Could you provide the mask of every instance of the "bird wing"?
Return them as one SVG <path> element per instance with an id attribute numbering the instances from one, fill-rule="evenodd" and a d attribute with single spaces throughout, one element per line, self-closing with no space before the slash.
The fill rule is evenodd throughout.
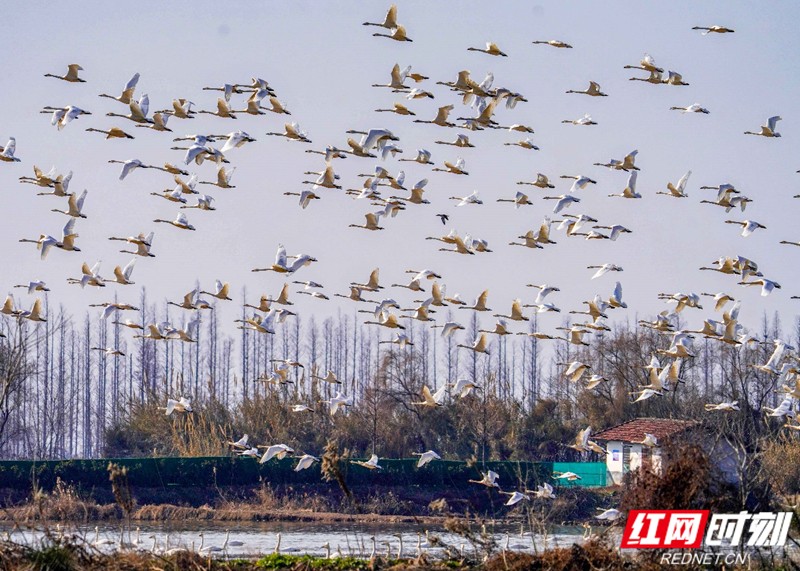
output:
<path id="1" fill-rule="evenodd" d="M 129 101 L 131 100 L 139 79 L 140 75 L 137 71 L 131 78 L 127 83 L 121 95 L 121 99 Z"/>
<path id="2" fill-rule="evenodd" d="M 215 292 L 217 296 L 228 297 L 229 285 L 228 283 L 224 283 L 219 280 L 216 280 L 215 285 Z"/>
<path id="3" fill-rule="evenodd" d="M 575 440 L 576 445 L 583 448 L 587 447 L 588 442 L 591 432 L 591 427 L 587 427 L 579 432 Z"/>
<path id="4" fill-rule="evenodd" d="M 276 253 L 274 265 L 281 267 L 286 267 L 287 259 L 286 249 L 283 245 L 279 245 Z"/>
<path id="5" fill-rule="evenodd" d="M 450 112 L 454 109 L 454 105 L 450 104 L 450 105 L 443 106 L 439 108 L 436 116 L 433 122 L 436 123 L 446 123 Z"/>
<path id="6" fill-rule="evenodd" d="M 8 157 L 13 156 L 15 151 L 16 146 L 16 142 L 14 138 L 10 138 L 5 147 L 2 154 Z"/>
<path id="7" fill-rule="evenodd" d="M 681 178 L 678 183 L 677 188 L 679 192 L 683 193 L 684 190 L 690 176 L 691 176 L 692 172 L 690 169 L 686 174 L 684 174 Z"/>
<path id="8" fill-rule="evenodd" d="M 160 113 L 156 112 L 158 113 L 154 113 L 153 118 L 155 124 L 162 129 L 166 129 L 166 125 L 169 119 L 170 115 L 167 113 Z"/>
<path id="9" fill-rule="evenodd" d="M 122 273 L 127 281 L 130 277 L 132 273 L 136 261 L 135 257 L 126 265 L 122 271 Z"/>
<path id="10" fill-rule="evenodd" d="M 423 386 L 422 390 L 422 394 L 425 404 L 436 404 L 436 401 L 427 386 Z"/>
<path id="11" fill-rule="evenodd" d="M 620 282 L 618 281 L 615 286 L 613 294 L 613 298 L 618 302 L 620 302 L 622 298 L 622 287 Z"/>
<path id="12" fill-rule="evenodd" d="M 384 22 L 383 27 L 392 28 L 397 27 L 397 9 L 396 5 L 392 4 L 388 10 Z"/>
<path id="13" fill-rule="evenodd" d="M 260 459 L 259 463 L 264 463 L 268 461 L 272 458 L 282 450 L 281 445 L 273 445 L 268 447 L 265 452 Z"/>
<path id="14" fill-rule="evenodd" d="M 295 121 L 290 123 L 285 123 L 284 127 L 286 135 L 293 137 L 299 137 L 299 133 L 300 131 L 299 126 Z"/>
<path id="15" fill-rule="evenodd" d="M 149 110 L 149 98 L 148 94 L 143 94 L 138 102 L 138 107 L 141 113 L 142 117 L 147 117 Z"/>
<path id="16" fill-rule="evenodd" d="M 70 209 L 81 213 L 85 199 L 89 191 L 85 189 L 82 193 L 78 199 L 73 200 L 75 196 L 74 193 L 70 198 Z"/>
<path id="17" fill-rule="evenodd" d="M 778 121 L 781 120 L 781 116 L 773 116 L 768 119 L 767 124 L 768 128 L 772 131 L 774 132 Z"/>
<path id="18" fill-rule="evenodd" d="M 370 151 L 373 147 L 378 146 L 380 140 L 385 139 L 391 139 L 395 136 L 387 129 L 370 129 L 362 141 L 361 144 L 365 151 Z"/>
<path id="19" fill-rule="evenodd" d="M 195 303 L 195 299 L 198 293 L 197 289 L 193 289 L 184 296 L 183 301 L 184 306 L 193 306 Z"/>
<path id="20" fill-rule="evenodd" d="M 517 318 L 522 317 L 522 311 L 521 300 L 515 299 L 512 303 L 512 307 L 511 312 L 512 318 Z"/>
<path id="21" fill-rule="evenodd" d="M 175 406 L 179 403 L 175 399 L 168 398 L 166 406 L 166 415 L 168 416 L 175 410 Z"/>
<path id="22" fill-rule="evenodd" d="M 382 212 L 377 212 L 373 213 L 368 213 L 365 215 L 366 221 L 366 226 L 371 227 L 376 227 L 378 224 L 378 220 Z"/>
<path id="23" fill-rule="evenodd" d="M 122 168 L 119 178 L 120 180 L 124 180 L 127 175 L 134 169 L 139 166 L 137 162 L 131 161 L 125 161 Z"/>
<path id="24" fill-rule="evenodd" d="M 393 67 L 391 71 L 391 80 L 390 85 L 401 85 L 405 77 L 401 76 L 399 64 L 396 63 Z"/>
<path id="25" fill-rule="evenodd" d="M 217 172 L 218 185 L 223 186 L 228 185 L 230 179 L 236 167 L 232 167 L 231 169 L 226 171 L 225 166 L 220 166 Z"/>
<path id="26" fill-rule="evenodd" d="M 482 333 L 480 337 L 476 342 L 473 348 L 477 351 L 484 352 L 488 345 L 488 340 L 486 334 Z"/>
<path id="27" fill-rule="evenodd" d="M 638 175 L 638 171 L 632 170 L 630 174 L 628 179 L 626 191 L 630 191 L 631 193 L 635 193 L 635 191 Z"/>
<path id="28" fill-rule="evenodd" d="M 198 160 L 198 157 L 204 153 L 208 153 L 208 146 L 195 144 L 188 148 L 186 154 L 184 158 L 184 163 L 187 165 L 194 161 Z"/>
<path id="29" fill-rule="evenodd" d="M 218 98 L 217 105 L 217 110 L 219 115 L 225 116 L 230 114 L 230 107 L 226 100 L 222 98 Z"/>

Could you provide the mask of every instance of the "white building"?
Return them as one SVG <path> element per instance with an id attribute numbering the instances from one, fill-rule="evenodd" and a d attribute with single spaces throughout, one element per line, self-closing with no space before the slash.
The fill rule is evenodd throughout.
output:
<path id="1" fill-rule="evenodd" d="M 606 443 L 606 460 L 609 484 L 620 485 L 626 473 L 639 469 L 643 465 L 649 466 L 655 473 L 660 474 L 663 468 L 665 446 L 679 442 L 698 444 L 711 456 L 713 462 L 722 472 L 726 480 L 736 484 L 738 480 L 732 448 L 724 441 L 716 442 L 710 438 L 707 430 L 697 421 L 680 420 L 657 418 L 638 418 L 593 434 L 593 440 Z M 656 437 L 657 446 L 648 446 L 643 444 L 647 433 Z"/>

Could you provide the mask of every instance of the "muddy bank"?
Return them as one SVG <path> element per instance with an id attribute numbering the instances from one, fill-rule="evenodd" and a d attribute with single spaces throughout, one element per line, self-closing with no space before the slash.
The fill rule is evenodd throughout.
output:
<path id="1" fill-rule="evenodd" d="M 443 525 L 446 520 L 459 516 L 437 516 L 391 515 L 372 513 L 355 513 L 323 512 L 307 510 L 268 510 L 249 505 L 232 506 L 221 508 L 202 506 L 197 508 L 167 504 L 141 506 L 131 513 L 130 519 L 134 522 L 179 521 L 218 521 L 222 522 L 249 521 L 319 522 L 324 523 L 378 523 L 393 524 L 402 523 L 431 525 Z M 67 512 L 60 508 L 40 510 L 35 504 L 0 509 L 0 521 L 15 522 L 58 521 L 81 522 L 114 521 L 123 521 L 125 517 L 124 513 L 116 504 L 87 504 L 75 506 Z"/>
<path id="2" fill-rule="evenodd" d="M 130 519 L 137 521 L 292 521 L 418 523 L 438 524 L 449 518 L 487 518 L 516 522 L 528 521 L 532 514 L 539 520 L 557 524 L 589 521 L 599 507 L 608 507 L 616 501 L 615 492 L 607 489 L 588 490 L 575 488 L 558 490 L 556 500 L 535 500 L 510 507 L 505 506 L 506 497 L 494 490 L 479 486 L 466 489 L 423 489 L 405 486 L 385 487 L 373 486 L 352 488 L 350 497 L 345 496 L 335 485 L 273 486 L 263 484 L 259 486 L 160 488 L 139 488 L 130 490 L 132 501 L 128 506 Z M 127 515 L 110 490 L 102 488 L 85 489 L 59 484 L 50 492 L 23 493 L 17 490 L 0 489 L 0 520 L 21 522 L 30 521 L 70 521 L 75 522 L 121 520 Z"/>

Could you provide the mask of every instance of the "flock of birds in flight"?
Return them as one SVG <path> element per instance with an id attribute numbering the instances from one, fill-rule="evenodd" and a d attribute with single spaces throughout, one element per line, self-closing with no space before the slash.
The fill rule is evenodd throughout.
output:
<path id="1" fill-rule="evenodd" d="M 727 293 L 659 293 L 659 298 L 676 306 L 639 325 L 672 337 L 671 346 L 653 355 L 647 369 L 649 383 L 633 394 L 635 403 L 663 395 L 680 384 L 683 360 L 693 357 L 691 340 L 698 336 L 744 349 L 761 343 L 738 322 L 739 302 Z M 402 153 L 400 138 L 387 128 L 348 131 L 347 146 L 305 151 L 325 156 L 322 170 L 307 172 L 310 189 L 283 194 L 297 197 L 302 210 L 324 197 L 320 189 L 334 190 L 380 208 L 365 214 L 364 223 L 349 226 L 379 232 L 402 211 L 431 203 L 425 196 L 427 177 L 407 186 L 404 170 L 394 176 L 380 164 L 364 175 L 361 188 L 345 189 L 334 169 L 336 161 L 350 157 L 385 160 Z M 175 189 L 150 193 L 179 208 L 176 217 L 152 221 L 185 231 L 195 231 L 184 210 L 215 211 L 214 197 L 199 192 L 198 184 L 230 189 L 235 168 L 228 163 L 236 149 L 256 141 L 248 132 L 237 130 L 225 135 L 199 134 L 173 139 L 187 144 L 171 148 L 184 151 L 183 165 L 153 165 L 134 159 L 108 161 L 122 165 L 118 179 L 125 180 L 140 169 L 154 169 L 173 175 Z M 229 121 L 245 115 L 292 115 L 264 79 L 203 89 L 222 92 L 213 110 L 195 110 L 192 100 L 174 98 L 171 108 L 151 113 L 148 94 L 135 97 L 140 77 L 137 72 L 118 95 L 100 94 L 127 108 L 129 113 L 108 112 L 107 116 L 129 120 L 135 127 L 170 133 L 175 123 L 206 113 Z M 422 293 L 430 283 L 430 295 L 413 308 L 404 310 L 392 297 L 372 301 L 361 296 L 384 290 L 377 267 L 364 282 L 352 281 L 347 292 L 333 295 L 373 306 L 365 322 L 396 331 L 389 343 L 404 348 L 414 344 L 404 332 L 403 318 L 432 323 L 445 339 L 466 328 L 456 321 L 434 322 L 434 308 L 447 306 L 478 312 L 490 312 L 486 289 L 470 305 L 456 294 L 448 296 L 440 274 L 430 269 L 408 270 L 410 281 L 390 286 Z M 479 83 L 464 69 L 452 82 L 438 81 L 475 113 L 453 119 L 454 103 L 441 106 L 433 119 L 409 119 L 415 123 L 473 132 L 496 128 L 523 134 L 527 138 L 503 144 L 529 150 L 539 150 L 528 136 L 535 131 L 524 124 L 501 125 L 492 117 L 499 105 L 511 109 L 527 101 L 523 94 L 495 85 L 491 72 Z M 559 195 L 544 195 L 540 199 L 556 202 L 552 212 L 561 219 L 549 218 L 508 245 L 540 250 L 554 245 L 552 226 L 569 238 L 616 241 L 633 231 L 619 224 L 603 223 L 590 215 L 565 212 L 580 201 L 580 192 L 597 182 L 586 175 L 560 175 L 560 179 L 572 180 L 569 190 Z M 183 330 L 165 322 L 144 324 L 118 315 L 139 309 L 127 303 L 104 302 L 102 317 L 137 332 L 133 338 L 194 343 L 202 310 L 211 310 L 213 301 L 231 301 L 229 284 L 218 280 L 212 292 L 193 288 L 180 301 L 168 303 L 193 313 Z M 35 244 L 43 260 L 53 249 L 78 252 L 76 220 L 87 218 L 83 211 L 88 191 L 77 194 L 69 190 L 72 173 L 44 172 L 34 165 L 34 176 L 19 179 L 43 190 L 38 194 L 67 200 L 65 210 L 52 209 L 69 217 L 60 235 L 44 234 L 19 241 Z M 627 307 L 618 281 L 610 294 L 584 301 L 585 309 L 568 312 L 587 318 L 563 328 L 565 337 L 537 331 L 515 333 L 541 340 L 560 339 L 577 346 L 588 346 L 587 336 L 611 329 L 605 324 L 610 310 Z M 515 298 L 508 313 L 497 313 L 494 329 L 480 330 L 475 340 L 457 346 L 479 354 L 489 354 L 490 337 L 512 334 L 508 322 L 527 323 L 526 308 L 537 314 L 562 311 L 549 298 L 560 289 L 550 284 L 527 284 L 537 292 L 531 305 Z M 787 396 L 776 409 L 766 409 L 770 416 L 793 419 L 800 392 L 800 371 L 795 348 L 775 338 L 773 355 L 758 369 L 777 376 Z M 66 279 L 83 287 L 103 287 L 110 283 L 130 286 L 137 258 L 153 258 L 154 231 L 128 236 L 112 236 L 108 239 L 125 242 L 134 258 L 125 266 L 115 266 L 112 279 L 100 275 L 100 264 L 82 264 L 80 276 Z M 270 335 L 291 316 L 290 284 L 285 283 L 277 296 L 263 295 L 251 316 L 239 321 L 241 328 Z M 372 85 L 404 96 L 406 101 L 375 112 L 417 117 L 410 105 L 416 100 L 436 97 L 423 86 L 429 78 L 395 64 L 388 83 Z M 733 276 L 740 285 L 760 287 L 762 297 L 782 286 L 761 274 L 755 261 L 740 256 L 722 257 L 702 269 Z M 442 251 L 471 256 L 492 252 L 487 241 L 455 232 L 426 238 L 444 244 Z M 669 86 L 689 86 L 680 73 L 663 70 L 647 53 L 637 65 L 623 66 L 650 74 L 629 80 Z M 625 156 L 594 164 L 628 174 L 625 189 L 609 197 L 638 200 L 636 149 Z M 271 265 L 252 272 L 273 272 L 289 278 L 318 260 L 310 254 L 289 255 L 281 244 Z M 448 389 L 460 399 L 481 388 L 475 381 L 457 380 L 433 392 L 426 386 L 416 407 L 443 407 Z M 296 454 L 288 445 L 252 446 L 247 435 L 229 445 L 239 454 L 264 461 Z M 699 201 L 742 213 L 752 200 L 729 184 L 699 187 L 716 191 L 716 198 Z M 420 148 L 414 157 L 398 159 L 455 176 L 469 176 L 464 158 L 433 163 L 431 150 Z M 675 317 L 686 309 L 702 310 L 701 297 L 709 297 L 721 319 L 706 319 L 699 330 L 677 329 Z M 563 364 L 565 378 L 589 391 L 608 380 L 592 371 L 591 365 L 578 360 Z M 392 5 L 383 22 L 363 23 L 386 30 L 372 35 L 400 42 L 412 42 Z M 74 105 L 42 108 L 59 131 L 91 112 Z M 274 360 L 270 371 L 256 380 L 271 385 L 290 383 L 290 372 L 303 364 L 290 360 Z M 28 311 L 18 308 L 9 294 L 0 313 L 19 320 L 46 321 L 39 297 Z M 534 490 L 506 492 L 510 506 L 527 499 L 554 497 L 552 485 L 545 483 Z M 296 122 L 286 122 L 283 131 L 265 133 L 304 145 L 313 143 Z M 690 170 L 658 194 L 686 200 Z M 570 447 L 581 452 L 606 453 L 591 438 L 587 427 Z M 297 293 L 328 301 L 320 283 L 295 279 L 290 283 L 303 286 Z M 202 181 L 186 169 L 208 161 L 218 167 L 214 180 Z M 191 401 L 186 396 L 166 401 L 165 414 L 192 413 Z M 331 416 L 354 402 L 338 390 L 325 404 Z M 462 149 L 476 146 L 465 132 L 450 140 L 436 140 L 434 144 Z M 746 134 L 776 139 L 779 116 L 773 116 L 758 130 Z M 538 172 L 534 180 L 517 182 L 546 192 L 556 186 L 547 175 Z M 743 238 L 766 227 L 755 220 L 729 220 L 724 222 L 740 226 Z M 588 266 L 594 279 L 624 270 L 613 262 Z M 70 64 L 65 75 L 45 74 L 66 82 L 83 83 L 80 64 Z M 448 198 L 461 208 L 484 204 L 477 192 Z M 513 197 L 496 199 L 519 208 L 535 204 L 530 195 L 518 190 Z M 134 135 L 117 127 L 85 129 L 111 138 L 134 139 Z M 0 160 L 10 163 L 20 162 L 13 136 L 0 153 Z M 606 97 L 597 81 L 590 81 L 587 89 L 566 91 L 591 97 Z M 493 57 L 509 57 L 495 43 L 489 41 L 484 48 L 467 48 Z M 474 483 L 498 489 L 498 475 L 490 470 Z M 706 404 L 708 411 L 736 411 L 737 401 Z M 43 281 L 17 285 L 32 294 L 50 291 Z M 309 454 L 300 455 L 295 470 L 306 469 L 320 459 Z M 704 34 L 728 34 L 734 30 L 720 26 L 694 27 Z M 710 113 L 696 103 L 670 108 L 685 113 Z M 420 467 L 441 457 L 432 449 L 418 454 Z M 381 470 L 377 454 L 368 460 L 352 462 L 369 470 Z M 312 381 L 342 385 L 333 370 L 322 377 L 312 375 Z M 588 113 L 578 119 L 561 121 L 576 126 L 597 125 Z M 552 40 L 532 42 L 558 49 L 572 49 L 566 42 Z M 125 356 L 117 347 L 94 347 L 109 356 Z M 302 402 L 291 409 L 298 414 L 314 410 Z M 554 477 L 573 481 L 581 477 L 569 471 Z M 614 520 L 620 513 L 609 509 L 600 518 Z M 647 434 L 642 445 L 657 446 L 655 437 Z M 234 96 L 247 96 L 241 107 Z M 449 214 L 436 214 L 446 225 Z M 407 197 L 386 193 L 405 190 Z M 791 429 L 800 430 L 800 424 L 788 424 Z"/>

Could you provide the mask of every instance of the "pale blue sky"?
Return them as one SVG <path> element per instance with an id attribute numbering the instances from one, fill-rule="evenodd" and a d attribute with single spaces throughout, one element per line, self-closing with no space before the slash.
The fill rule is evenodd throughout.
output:
<path id="1" fill-rule="evenodd" d="M 5 11 L 1 140 L 16 136 L 19 164 L 0 163 L 5 215 L 0 235 L 5 262 L 0 273 L 0 288 L 43 278 L 53 290 L 50 299 L 80 317 L 88 304 L 112 298 L 115 288 L 123 301 L 136 301 L 143 283 L 153 299 L 178 299 L 199 280 L 206 289 L 218 278 L 231 283 L 237 304 L 242 285 L 252 297 L 278 292 L 285 279 L 274 274 L 252 274 L 249 269 L 270 264 L 279 242 L 291 253 L 309 253 L 320 260 L 295 276 L 324 283 L 327 293 L 341 292 L 379 266 L 383 284 L 406 282 L 405 269 L 431 268 L 442 274 L 449 291 L 471 301 L 483 288 L 490 288 L 489 306 L 506 314 L 515 296 L 530 304 L 535 292 L 523 284 L 548 282 L 563 289 L 549 299 L 567 312 L 598 293 L 606 299 L 619 278 L 630 309 L 612 313 L 614 320 L 649 316 L 669 307 L 657 299 L 657 292 L 726 291 L 742 301 L 741 323 L 757 330 L 762 311 L 797 315 L 799 247 L 778 245 L 779 240 L 800 240 L 796 217 L 800 205 L 797 110 L 800 6 L 793 2 L 604 2 L 508 2 L 490 9 L 485 2 L 398 2 L 398 18 L 414 41 L 406 44 L 376 37 L 361 21 L 383 21 L 388 2 L 193 2 L 157 3 L 23 3 Z M 119 92 L 134 72 L 141 74 L 136 94 L 149 93 L 152 111 L 168 107 L 173 97 L 188 97 L 201 109 L 213 109 L 218 94 L 200 88 L 259 77 L 267 79 L 319 150 L 327 144 L 346 146 L 344 130 L 389 127 L 409 158 L 419 146 L 431 150 L 436 164 L 464 156 L 469 177 L 430 172 L 430 167 L 390 160 L 380 163 L 394 173 L 405 168 L 407 187 L 426 177 L 429 205 L 411 206 L 377 233 L 352 229 L 372 207 L 328 190 L 305 211 L 282 192 L 302 190 L 303 171 L 323 168 L 321 157 L 304 153 L 307 146 L 263 135 L 282 128 L 284 115 L 244 116 L 235 121 L 208 116 L 169 122 L 174 134 L 138 129 L 129 121 L 104 117 L 107 111 L 126 113 L 126 107 L 96 94 Z M 502 145 L 526 136 L 497 129 L 468 134 L 476 149 L 459 149 L 432 144 L 466 131 L 411 123 L 409 118 L 372 111 L 405 99 L 370 84 L 387 82 L 394 63 L 431 77 L 420 86 L 434 92 L 437 99 L 407 102 L 420 119 L 432 119 L 438 106 L 455 103 L 454 117 L 471 115 L 458 96 L 433 82 L 454 80 L 458 71 L 468 68 L 478 82 L 492 70 L 496 86 L 524 93 L 530 102 L 497 110 L 496 121 L 531 125 L 539 152 Z M 186 211 L 197 232 L 183 232 L 151 220 L 175 217 L 175 206 L 148 193 L 175 186 L 167 173 L 139 170 L 119 182 L 119 169 L 106 160 L 137 158 L 152 164 L 181 161 L 183 152 L 169 151 L 172 137 L 195 133 L 224 133 L 243 128 L 259 141 L 229 153 L 237 189 L 203 188 L 216 199 L 217 212 Z M 518 180 L 532 180 L 539 171 L 556 181 L 555 195 L 567 192 L 571 181 L 557 180 L 560 174 L 586 174 L 597 180 L 567 212 L 590 214 L 604 224 L 621 223 L 635 232 L 616 241 L 589 242 L 554 231 L 555 246 L 535 251 L 506 245 L 551 214 L 552 202 L 539 200 L 545 192 L 527 186 L 536 205 L 517 209 L 494 199 L 514 197 Z M 33 245 L 16 243 L 19 238 L 59 233 L 67 219 L 49 209 L 65 207 L 62 199 L 35 196 L 36 187 L 16 183 L 19 176 L 31 176 L 33 165 L 74 172 L 71 191 L 89 190 L 85 209 L 88 219 L 77 221 L 79 253 L 55 251 L 42 263 Z M 154 259 L 139 259 L 132 277 L 138 286 L 108 286 L 105 292 L 65 285 L 65 277 L 78 275 L 81 263 L 102 259 L 104 276 L 130 259 L 105 237 L 155 230 Z M 697 270 L 721 256 L 739 254 L 757 261 L 764 274 L 784 286 L 766 299 L 736 284 L 737 278 Z M 442 235 L 451 228 L 488 240 L 494 253 L 466 256 L 444 253 L 424 236 Z M 647 74 L 622 68 L 637 63 L 646 51 L 664 68 L 682 73 L 688 87 L 656 86 L 627 79 Z M 621 157 L 638 148 L 640 201 L 606 197 L 624 189 L 628 175 L 591 165 Z M 713 194 L 697 187 L 730 182 L 754 201 L 744 214 L 698 203 Z M 333 164 L 346 188 L 360 187 L 359 172 L 371 172 L 378 161 L 351 157 Z M 93 111 L 58 132 L 39 108 L 71 104 Z M 325 302 L 296 296 L 296 306 L 304 316 L 353 310 L 350 301 Z M 43 77 L 44 73 L 64 74 L 68 63 L 81 63 L 87 83 L 73 84 Z M 685 200 L 654 195 L 692 169 Z M 769 227 L 745 239 L 724 219 L 754 219 Z M 780 140 L 744 136 L 778 113 Z M 136 136 L 135 141 L 109 140 L 84 128 L 118 126 Z M 626 271 L 591 280 L 586 264 L 617 263 Z M 446 197 L 467 194 L 478 189 L 485 205 L 457 208 Z M 564 94 L 567 89 L 585 89 L 593 79 L 610 97 L 600 98 Z M 508 59 L 465 51 L 495 40 Z M 734 34 L 702 36 L 692 25 L 732 26 Z M 533 39 L 561 39 L 575 46 L 570 51 L 530 44 Z M 599 124 L 590 128 L 560 124 L 589 112 Z M 711 110 L 709 116 L 668 110 L 696 102 Z M 691 327 L 714 315 L 709 302 L 704 312 L 687 312 Z M 214 164 L 188 167 L 206 181 L 215 177 Z M 416 296 L 400 290 L 387 292 L 407 306 Z M 542 317 L 544 331 L 559 325 L 563 315 Z M 434 213 L 449 212 L 451 223 L 443 227 Z M 23 306 L 32 301 L 22 290 L 12 290 Z M 232 320 L 239 311 L 230 303 L 222 315 Z M 244 108 L 244 96 L 234 96 L 234 108 Z"/>

